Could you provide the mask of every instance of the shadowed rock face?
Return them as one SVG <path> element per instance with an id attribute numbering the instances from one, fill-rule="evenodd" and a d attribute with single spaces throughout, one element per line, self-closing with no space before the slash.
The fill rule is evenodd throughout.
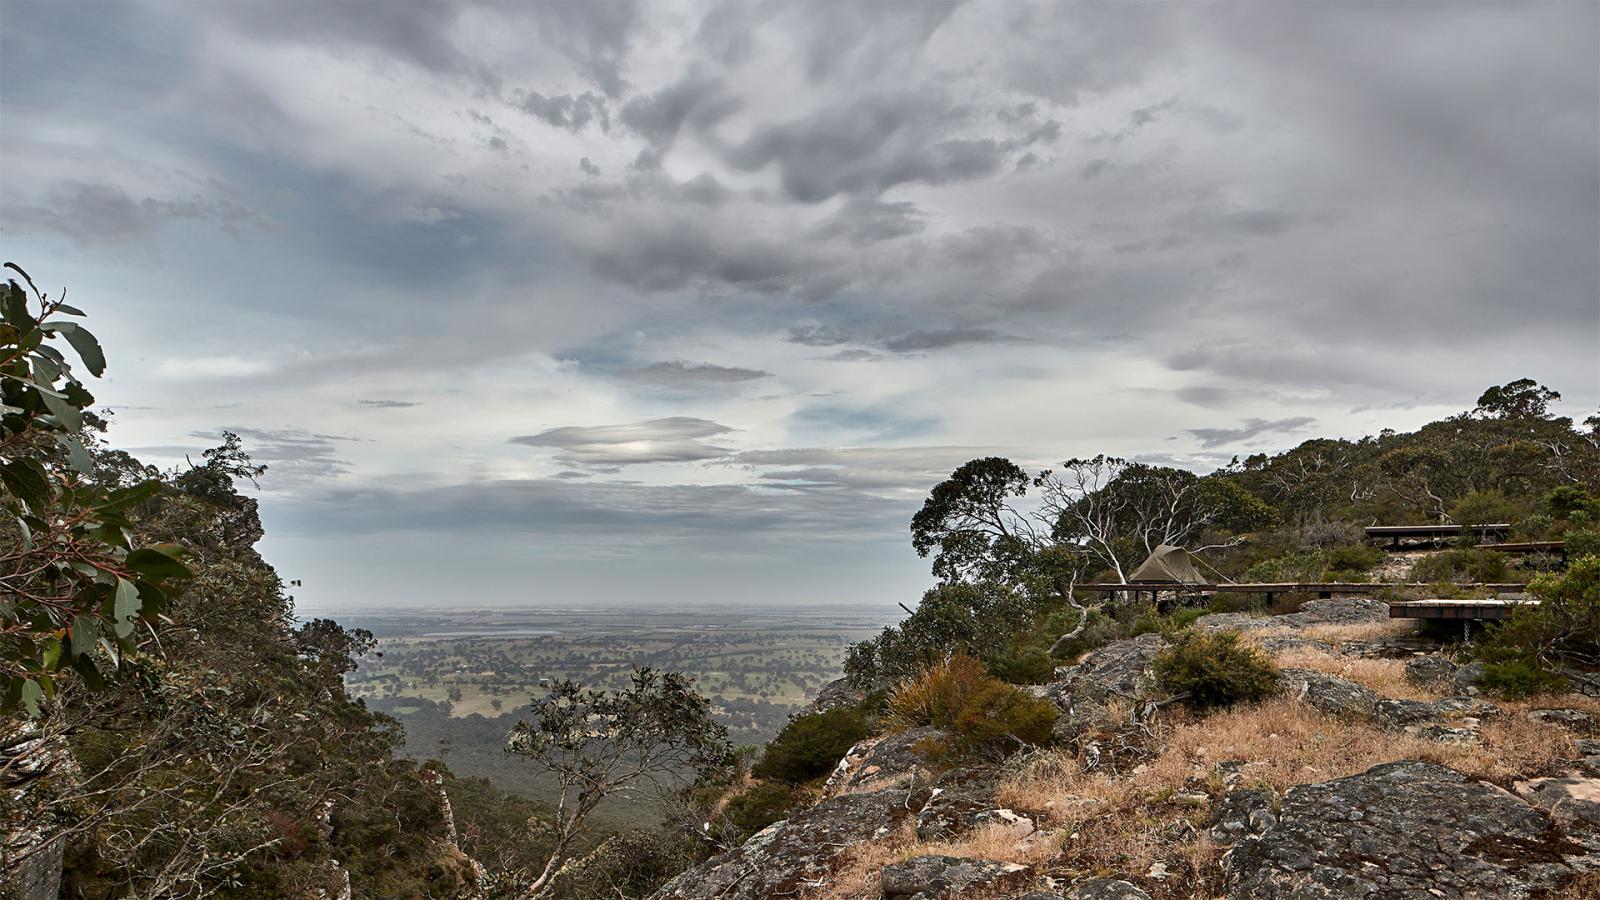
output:
<path id="1" fill-rule="evenodd" d="M 836 767 L 823 789 L 826 796 L 908 787 L 933 780 L 933 768 L 922 752 L 929 742 L 943 741 L 945 733 L 930 727 L 920 727 L 903 732 L 866 739 L 851 747 Z"/>
<path id="2" fill-rule="evenodd" d="M 1225 862 L 1231 898 L 1354 898 L 1521 897 L 1551 887 L 1572 871 L 1562 855 L 1583 853 L 1532 806 L 1508 792 L 1442 766 L 1413 760 L 1379 765 L 1359 775 L 1289 790 L 1276 823 L 1259 836 L 1245 837 Z"/>
<path id="3" fill-rule="evenodd" d="M 761 900 L 782 895 L 798 895 L 806 887 L 820 887 L 833 872 L 845 852 L 863 842 L 886 837 L 917 808 L 909 791 L 885 791 L 876 793 L 847 795 L 825 800 L 787 820 L 775 823 L 734 849 L 718 855 L 673 879 L 652 896 L 657 900 Z"/>

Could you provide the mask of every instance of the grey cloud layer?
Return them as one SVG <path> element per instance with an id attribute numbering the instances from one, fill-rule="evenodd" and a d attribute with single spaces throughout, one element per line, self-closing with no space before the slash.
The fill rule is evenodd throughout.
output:
<path id="1" fill-rule="evenodd" d="M 729 433 L 734 429 L 712 421 L 691 417 L 671 417 L 627 424 L 603 426 L 566 426 L 554 428 L 536 434 L 513 437 L 511 443 L 535 447 L 548 447 L 560 450 L 557 459 L 564 465 L 620 466 L 664 462 L 684 462 L 720 458 L 730 454 L 727 448 L 705 443 L 705 439 Z"/>

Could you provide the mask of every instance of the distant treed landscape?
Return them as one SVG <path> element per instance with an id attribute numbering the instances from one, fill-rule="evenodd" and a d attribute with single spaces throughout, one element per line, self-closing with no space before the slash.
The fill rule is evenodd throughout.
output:
<path id="1" fill-rule="evenodd" d="M 502 752 L 505 731 L 534 694 L 553 681 L 569 679 L 610 690 L 624 686 L 633 667 L 644 666 L 691 675 L 736 744 L 762 745 L 772 738 L 790 716 L 840 673 L 847 646 L 875 634 L 894 617 L 889 611 L 842 608 L 766 609 L 731 620 L 726 606 L 684 610 L 567 610 L 512 608 L 467 610 L 365 610 L 340 614 L 351 626 L 370 629 L 378 639 L 377 650 L 346 678 L 349 692 L 376 710 L 396 716 L 406 725 L 406 752 L 419 758 L 444 755 L 462 773 L 487 776 L 504 788 L 538 794 L 528 770 Z"/>

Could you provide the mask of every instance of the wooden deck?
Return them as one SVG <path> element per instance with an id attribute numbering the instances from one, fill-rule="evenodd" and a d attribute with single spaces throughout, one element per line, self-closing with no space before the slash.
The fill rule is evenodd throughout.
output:
<path id="1" fill-rule="evenodd" d="M 1466 600 L 1444 599 L 1426 599 L 1390 604 L 1389 614 L 1390 618 L 1438 620 L 1498 620 L 1508 618 L 1516 607 L 1531 604 L 1536 605 L 1538 600 L 1492 599 Z"/>
<path id="2" fill-rule="evenodd" d="M 1551 553 L 1566 557 L 1566 542 L 1561 540 L 1554 541 L 1540 541 L 1481 543 L 1476 545 L 1476 549 L 1487 550 L 1509 553 Z"/>
<path id="3" fill-rule="evenodd" d="M 1439 524 L 1404 525 L 1396 526 L 1370 526 L 1365 528 L 1366 537 L 1387 540 L 1391 549 L 1401 549 L 1403 540 L 1411 540 L 1425 543 L 1438 544 L 1466 533 L 1476 534 L 1480 540 L 1505 537 L 1510 532 L 1510 524 L 1503 523 L 1467 526 Z"/>
<path id="4" fill-rule="evenodd" d="M 1321 598 L 1329 598 L 1337 594 L 1369 594 L 1384 588 L 1426 588 L 1432 585 L 1421 583 L 1320 583 L 1298 582 L 1263 583 L 1217 583 L 1183 584 L 1171 582 L 1145 582 L 1141 583 L 1089 583 L 1077 585 L 1077 589 L 1105 593 L 1148 593 L 1171 592 L 1195 594 L 1238 593 L 1257 593 L 1266 595 L 1270 599 L 1279 593 L 1315 593 Z M 1481 589 L 1493 592 L 1520 592 L 1526 588 L 1526 583 L 1477 583 L 1458 586 L 1469 589 Z"/>

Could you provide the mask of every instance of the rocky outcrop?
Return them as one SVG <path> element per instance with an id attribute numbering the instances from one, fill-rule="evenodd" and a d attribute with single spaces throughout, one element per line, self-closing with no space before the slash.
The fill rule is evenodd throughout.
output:
<path id="1" fill-rule="evenodd" d="M 766 900 L 771 897 L 799 894 L 802 890 L 823 885 L 849 850 L 859 844 L 889 836 L 915 808 L 911 792 L 894 790 L 875 793 L 852 794 L 826 799 L 788 819 L 767 827 L 740 846 L 716 856 L 674 878 L 652 896 L 658 900 Z"/>
<path id="2" fill-rule="evenodd" d="M 928 744 L 944 740 L 944 733 L 931 727 L 923 727 L 866 739 L 853 746 L 840 761 L 824 787 L 824 796 L 832 797 L 847 793 L 868 792 L 929 782 L 934 777 L 934 767 L 925 754 Z"/>
<path id="3" fill-rule="evenodd" d="M 1216 806 L 1210 824 L 1209 835 L 1214 842 L 1222 846 L 1231 846 L 1248 837 L 1258 837 L 1277 824 L 1276 797 L 1272 792 L 1260 789 L 1244 789 L 1230 792 Z"/>
<path id="4" fill-rule="evenodd" d="M 1439 765 L 1415 760 L 1378 765 L 1361 774 L 1324 783 L 1293 787 L 1285 796 L 1276 823 L 1260 835 L 1246 838 L 1230 852 L 1225 862 L 1230 898 L 1351 898 L 1520 897 L 1551 888 L 1573 872 L 1565 856 L 1580 852 L 1540 811 L 1511 793 Z"/>
<path id="5" fill-rule="evenodd" d="M 1566 708 L 1546 708 L 1530 710 L 1525 713 L 1526 717 L 1537 722 L 1562 727 L 1584 735 L 1593 734 L 1600 730 L 1600 725 L 1592 715 L 1581 710 Z"/>
<path id="6" fill-rule="evenodd" d="M 1362 685 L 1320 671 L 1296 668 L 1282 669 L 1284 686 L 1291 696 L 1327 714 L 1357 720 L 1371 720 L 1375 715 L 1380 698 L 1376 693 Z"/>
<path id="7" fill-rule="evenodd" d="M 1376 723 L 1387 729 L 1433 740 L 1458 743 L 1472 743 L 1476 741 L 1481 720 L 1499 714 L 1499 708 L 1488 702 L 1466 697 L 1458 697 L 1426 702 L 1400 699 L 1384 699 L 1377 702 Z"/>
<path id="8" fill-rule="evenodd" d="M 1150 895 L 1130 882 L 1120 879 L 1098 878 L 1075 883 L 1065 896 L 1065 900 L 1150 900 Z"/>
<path id="9" fill-rule="evenodd" d="M 1406 679 L 1411 683 L 1426 690 L 1447 691 L 1453 683 L 1458 667 L 1448 659 L 1441 655 L 1431 654 L 1417 657 L 1407 662 L 1404 670 Z"/>
<path id="10" fill-rule="evenodd" d="M 802 710 L 803 714 L 819 713 L 837 708 L 860 705 L 865 699 L 868 693 L 866 689 L 853 686 L 848 678 L 839 678 L 825 685 L 814 699 Z"/>
<path id="11" fill-rule="evenodd" d="M 885 867 L 881 877 L 882 896 L 887 900 L 933 900 L 963 896 L 971 890 L 997 891 L 1011 887 L 1020 887 L 1031 877 L 1027 867 L 1007 862 L 946 856 L 919 856 Z"/>
<path id="12" fill-rule="evenodd" d="M 1065 708 L 1082 701 L 1102 701 L 1111 695 L 1138 696 L 1147 685 L 1151 664 L 1155 657 L 1171 644 L 1159 633 L 1148 633 L 1130 639 L 1115 641 L 1089 654 L 1077 666 L 1057 668 L 1058 678 L 1047 689 L 1046 696 Z"/>

